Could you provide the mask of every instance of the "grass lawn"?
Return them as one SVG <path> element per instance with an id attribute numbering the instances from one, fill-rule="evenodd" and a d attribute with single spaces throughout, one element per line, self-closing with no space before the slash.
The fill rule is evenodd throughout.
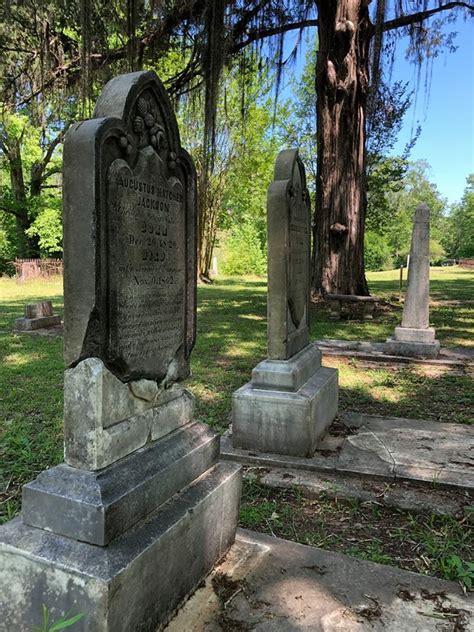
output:
<path id="1" fill-rule="evenodd" d="M 472 531 L 469 527 L 469 515 L 461 517 L 443 516 L 426 512 L 412 513 L 387 507 L 377 502 L 328 498 L 321 496 L 316 499 L 305 497 L 298 488 L 287 490 L 276 490 L 265 486 L 256 481 L 244 479 L 240 517 L 240 523 L 243 527 L 301 543 L 412 571 L 458 581 L 468 589 L 474 587 L 474 565 L 472 561 Z"/>
<path id="2" fill-rule="evenodd" d="M 13 280 L 0 278 L 0 501 L 0 522 L 12 518 L 19 509 L 21 485 L 35 477 L 40 471 L 62 461 L 62 384 L 63 378 L 62 339 L 30 335 L 12 335 L 11 330 L 14 319 L 22 315 L 24 304 L 50 298 L 57 313 L 63 313 L 62 282 L 57 280 L 18 284 Z M 193 376 L 187 384 L 197 398 L 196 417 L 221 431 L 229 425 L 232 392 L 250 379 L 252 367 L 266 355 L 266 280 L 261 278 L 219 278 L 215 284 L 198 288 L 198 336 L 192 358 Z M 340 408 L 354 411 L 465 423 L 473 422 L 473 389 L 468 376 L 462 372 L 436 371 L 418 366 L 393 369 L 370 369 L 357 367 L 354 362 L 332 358 L 324 363 L 340 370 Z M 474 345 L 474 273 L 456 268 L 433 268 L 432 273 L 432 298 L 431 319 L 443 346 Z M 383 341 L 401 320 L 401 307 L 398 301 L 398 271 L 368 274 L 372 293 L 384 300 L 381 311 L 372 322 L 330 321 L 328 307 L 321 302 L 312 306 L 312 339 L 333 338 Z"/>

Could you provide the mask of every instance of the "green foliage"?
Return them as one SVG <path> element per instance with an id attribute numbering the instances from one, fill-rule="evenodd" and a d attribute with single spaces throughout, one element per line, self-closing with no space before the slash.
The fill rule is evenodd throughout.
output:
<path id="1" fill-rule="evenodd" d="M 46 605 L 43 604 L 43 618 L 42 627 L 34 626 L 33 629 L 36 632 L 56 632 L 63 630 L 72 626 L 83 618 L 84 614 L 79 614 L 72 616 L 69 612 L 60 617 L 57 621 L 53 623 L 49 621 L 50 617 L 49 611 Z"/>
<path id="2" fill-rule="evenodd" d="M 440 241 L 446 250 L 447 257 L 458 258 L 474 258 L 474 174 L 470 174 L 467 179 L 467 184 L 461 201 L 453 206 L 447 220 L 446 232 Z"/>
<path id="3" fill-rule="evenodd" d="M 393 261 L 389 242 L 385 235 L 380 235 L 373 231 L 368 230 L 365 234 L 365 246 L 364 250 L 365 266 L 366 270 L 374 271 L 387 270 L 393 268 Z"/>
<path id="4" fill-rule="evenodd" d="M 474 584 L 474 563 L 472 562 L 462 560 L 458 555 L 452 555 L 441 559 L 440 558 L 439 564 L 442 575 L 448 579 L 458 581 L 464 585 L 467 590 L 471 591 Z"/>
<path id="5" fill-rule="evenodd" d="M 254 222 L 247 220 L 235 225 L 231 230 L 223 245 L 224 257 L 221 267 L 224 274 L 232 274 L 239 275 L 248 274 L 261 275 L 266 273 L 266 254 L 263 249 L 258 229 Z"/>
<path id="6" fill-rule="evenodd" d="M 402 158 L 387 158 L 376 165 L 369 178 L 369 190 L 367 226 L 370 237 L 366 245 L 371 249 L 367 261 L 371 263 L 376 240 L 375 235 L 380 236 L 378 249 L 384 249 L 387 243 L 395 266 L 405 265 L 410 248 L 414 213 L 417 206 L 425 202 L 431 210 L 430 221 L 432 256 L 432 261 L 436 261 L 443 257 L 442 238 L 446 231 L 446 221 L 445 212 L 447 203 L 429 178 L 429 165 L 424 161 L 408 162 Z M 391 175 L 393 179 L 390 185 Z"/>
<path id="7" fill-rule="evenodd" d="M 37 236 L 39 245 L 42 254 L 53 256 L 62 253 L 62 239 L 63 235 L 62 224 L 62 209 L 61 198 L 50 194 L 44 194 L 40 198 L 31 201 L 35 208 L 34 215 L 35 219 L 25 233 L 29 236 Z"/>

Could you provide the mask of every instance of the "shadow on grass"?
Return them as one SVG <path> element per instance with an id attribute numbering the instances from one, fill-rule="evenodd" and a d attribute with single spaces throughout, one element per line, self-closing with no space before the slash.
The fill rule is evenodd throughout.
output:
<path id="1" fill-rule="evenodd" d="M 357 375 L 350 379 L 345 379 L 346 367 L 341 367 L 340 409 L 370 414 L 421 419 L 450 423 L 473 424 L 474 420 L 473 410 L 474 404 L 474 392 L 472 380 L 469 376 L 450 371 L 436 376 L 422 374 L 412 367 L 406 367 L 395 371 L 387 372 L 382 369 L 365 370 L 363 375 L 359 372 L 361 378 L 358 384 L 354 385 Z"/>
<path id="2" fill-rule="evenodd" d="M 0 336 L 0 382 L 2 386 L 0 404 L 0 452 L 1 456 L 0 479 L 0 522 L 10 519 L 19 508 L 21 485 L 33 479 L 39 472 L 60 462 L 63 454 L 63 376 L 62 339 L 37 336 L 5 334 Z"/>

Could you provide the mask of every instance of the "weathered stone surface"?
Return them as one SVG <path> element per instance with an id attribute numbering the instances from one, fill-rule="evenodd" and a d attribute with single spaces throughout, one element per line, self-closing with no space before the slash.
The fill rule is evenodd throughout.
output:
<path id="1" fill-rule="evenodd" d="M 268 190 L 267 206 L 268 226 L 268 359 L 258 364 L 252 371 L 252 381 L 235 392 L 233 396 L 233 443 L 235 448 L 245 448 L 270 453 L 311 457 L 319 440 L 337 413 L 338 401 L 338 389 L 337 370 L 321 368 L 321 354 L 315 345 L 309 344 L 310 266 L 310 206 L 304 167 L 296 150 L 283 150 L 277 157 L 274 179 Z"/>
<path id="2" fill-rule="evenodd" d="M 44 328 L 55 327 L 61 324 L 61 320 L 59 315 L 54 315 L 50 316 L 33 318 L 19 318 L 15 320 L 14 329 L 20 331 L 28 331 L 40 329 Z"/>
<path id="3" fill-rule="evenodd" d="M 146 378 L 165 384 L 189 376 L 189 358 L 195 335 L 196 251 L 196 179 L 192 160 L 181 147 L 176 120 L 165 89 L 152 71 L 117 76 L 106 85 L 96 106 L 93 119 L 73 125 L 67 133 L 64 151 L 64 267 L 65 289 L 65 358 L 68 366 L 88 357 L 100 358 L 116 376 L 125 381 Z"/>
<path id="4" fill-rule="evenodd" d="M 461 516 L 468 511 L 474 500 L 474 489 L 471 495 L 468 491 L 456 492 L 452 489 L 442 489 L 435 485 L 420 486 L 406 482 L 394 481 L 390 483 L 385 480 L 369 480 L 362 475 L 357 476 L 353 473 L 349 476 L 343 473 L 331 472 L 319 472 L 288 468 L 254 467 L 247 468 L 243 477 L 271 488 L 297 490 L 310 498 L 331 498 L 347 500 L 357 499 L 364 502 L 371 502 L 407 511 L 435 513 L 452 516 Z"/>
<path id="5" fill-rule="evenodd" d="M 65 372 L 64 399 L 64 413 L 65 461 L 73 467 L 94 470 L 103 468 L 144 446 L 150 438 L 155 440 L 188 423 L 193 417 L 194 397 L 179 385 L 174 383 L 169 389 L 159 389 L 155 381 L 147 380 L 124 383 L 109 371 L 100 359 L 88 358 Z"/>
<path id="6" fill-rule="evenodd" d="M 233 446 L 238 448 L 277 454 L 310 457 L 314 454 L 318 441 L 331 423 L 337 413 L 338 397 L 338 375 L 335 369 L 322 367 L 317 370 L 305 384 L 296 392 L 289 392 L 281 390 L 272 390 L 259 388 L 250 383 L 237 390 L 233 396 Z"/>
<path id="7" fill-rule="evenodd" d="M 310 344 L 288 360 L 265 360 L 259 363 L 252 371 L 252 385 L 254 388 L 286 391 L 298 391 L 321 366 L 321 353 L 315 344 Z"/>
<path id="8" fill-rule="evenodd" d="M 219 437 L 202 424 L 193 423 L 171 434 L 160 442 L 155 442 L 99 472 L 86 472 L 63 464 L 41 473 L 37 479 L 23 487 L 22 515 L 24 523 L 83 541 L 103 546 L 128 529 L 202 474 L 216 463 L 219 455 Z"/>
<path id="9" fill-rule="evenodd" d="M 310 199 L 306 184 L 305 169 L 295 149 L 281 151 L 277 158 L 274 179 L 268 190 L 267 206 L 268 228 L 268 355 L 269 359 L 286 360 L 304 348 L 309 342 L 310 259 Z"/>
<path id="10" fill-rule="evenodd" d="M 403 327 L 399 326 L 400 327 L 395 327 L 394 339 L 398 341 L 414 342 L 423 343 L 431 343 L 435 342 L 435 332 L 434 328 L 430 327 L 423 329 L 419 329 Z"/>
<path id="11" fill-rule="evenodd" d="M 15 320 L 14 329 L 21 331 L 28 331 L 57 326 L 61 324 L 60 316 L 53 313 L 53 309 L 51 301 L 43 301 L 38 303 L 30 304 L 25 305 L 24 313 L 24 317 Z"/>
<path id="12" fill-rule="evenodd" d="M 27 304 L 25 307 L 25 318 L 31 319 L 45 317 L 49 317 L 54 315 L 51 301 L 42 301 L 42 302 L 31 304 Z"/>
<path id="13" fill-rule="evenodd" d="M 30 630 L 35 625 L 41 625 L 43 605 L 48 607 L 51 621 L 55 621 L 66 612 L 85 615 L 73 628 L 78 632 L 155 632 L 158 626 L 166 621 L 179 603 L 196 587 L 233 542 L 238 514 L 240 491 L 240 468 L 231 464 L 218 464 L 187 488 L 107 547 L 99 547 L 22 524 L 20 518 L 0 527 L 0 593 L 2 597 L 2 630 Z"/>
<path id="14" fill-rule="evenodd" d="M 221 632 L 226 629 L 260 632 L 445 632 L 455 629 L 472 630 L 474 626 L 474 606 L 469 596 L 464 596 L 456 583 L 427 576 L 284 540 L 267 535 L 239 529 L 235 543 L 222 563 L 183 607 L 167 627 L 167 632 Z M 223 579 L 236 588 L 226 599 L 225 610 L 214 585 Z M 221 624 L 225 613 L 226 628 Z"/>
<path id="15" fill-rule="evenodd" d="M 181 149 L 177 126 L 166 92 L 154 73 L 142 72 L 114 78 L 104 89 L 92 119 L 73 126 L 67 134 L 64 162 L 65 248 L 65 356 L 68 367 L 65 376 L 65 463 L 44 473 L 24 488 L 24 521 L 14 520 L 0 529 L 0 593 L 6 601 L 0 624 L 8 630 L 28 630 L 41 621 L 45 606 L 52 622 L 66 613 L 85 615 L 74 629 L 90 632 L 155 632 L 189 591 L 193 590 L 234 539 L 240 496 L 240 467 L 218 463 L 220 438 L 207 427 L 192 422 L 193 396 L 176 383 L 190 374 L 189 358 L 195 337 L 196 254 L 196 180 L 192 159 Z"/>
<path id="16" fill-rule="evenodd" d="M 426 204 L 420 204 L 415 212 L 410 253 L 410 261 L 407 286 L 402 321 L 402 327 L 421 329 L 429 327 L 429 264 L 430 210 Z"/>
<path id="17" fill-rule="evenodd" d="M 429 359 L 435 359 L 439 356 L 440 348 L 440 343 L 436 340 L 433 342 L 421 342 L 398 340 L 394 338 L 388 338 L 385 344 L 385 352 L 389 355 Z"/>
<path id="18" fill-rule="evenodd" d="M 360 413 L 342 412 L 341 421 L 353 432 L 345 437 L 326 435 L 311 459 L 268 451 L 259 453 L 251 446 L 240 450 L 229 436 L 222 437 L 222 458 L 253 466 L 288 468 L 319 472 L 336 472 L 344 475 L 353 474 L 371 479 L 411 481 L 429 487 L 434 484 L 442 488 L 474 493 L 474 480 L 473 429 L 468 426 L 423 420 L 373 416 Z"/>
<path id="19" fill-rule="evenodd" d="M 396 327 L 394 336 L 386 341 L 386 353 L 394 355 L 401 355 L 409 357 L 434 358 L 438 356 L 440 348 L 439 342 L 435 340 L 435 330 L 429 327 L 429 272 L 430 268 L 429 253 L 429 242 L 430 230 L 429 226 L 430 212 L 427 204 L 420 204 L 415 212 L 410 254 L 410 263 L 408 273 L 408 282 L 405 299 L 401 327 Z"/>

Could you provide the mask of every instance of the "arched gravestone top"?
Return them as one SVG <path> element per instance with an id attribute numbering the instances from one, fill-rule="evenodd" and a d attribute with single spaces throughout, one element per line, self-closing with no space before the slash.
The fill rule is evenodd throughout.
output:
<path id="1" fill-rule="evenodd" d="M 310 201 L 306 183 L 305 169 L 296 149 L 291 149 L 280 152 L 276 160 L 274 180 L 269 186 L 267 200 L 268 232 L 268 355 L 270 359 L 287 359 L 306 347 L 309 342 L 310 261 Z"/>
<path id="2" fill-rule="evenodd" d="M 65 306 L 65 361 L 69 367 L 88 357 L 99 357 L 122 382 L 144 378 L 169 382 L 189 376 L 189 358 L 195 338 L 196 280 L 196 177 L 192 160 L 181 146 L 177 123 L 166 91 L 154 72 L 138 72 L 115 77 L 105 86 L 94 111 L 94 118 L 74 125 L 67 133 L 64 150 L 64 272 Z"/>

